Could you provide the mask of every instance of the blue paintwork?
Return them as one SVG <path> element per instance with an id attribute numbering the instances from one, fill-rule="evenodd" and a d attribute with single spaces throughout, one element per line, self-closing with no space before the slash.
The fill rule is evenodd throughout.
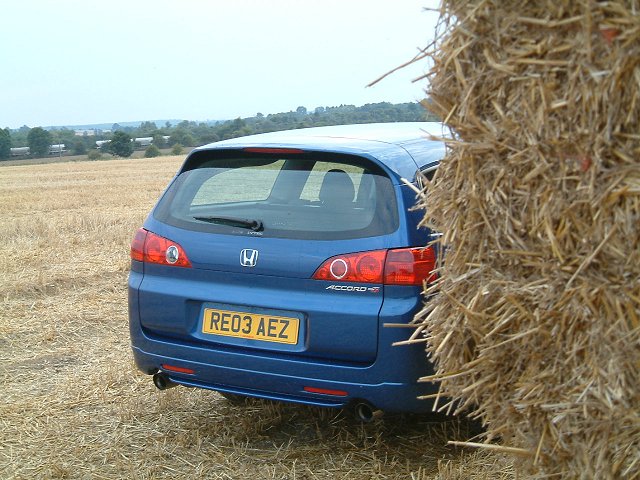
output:
<path id="1" fill-rule="evenodd" d="M 196 149 L 186 159 L 183 168 L 189 168 L 190 161 L 210 149 L 235 149 L 253 146 L 300 148 L 309 151 L 348 153 L 367 158 L 385 170 L 392 180 L 401 214 L 399 228 L 394 233 L 377 237 L 332 241 L 312 241 L 215 234 L 185 230 L 160 222 L 150 213 L 143 227 L 182 245 L 193 265 L 191 269 L 145 264 L 133 260 L 129 280 L 129 319 L 134 357 L 139 369 L 147 373 L 156 373 L 165 364 L 194 369 L 195 375 L 167 372 L 172 381 L 185 385 L 266 398 L 341 408 L 356 400 L 366 400 L 378 408 L 390 411 L 423 411 L 431 409 L 431 404 L 416 397 L 434 392 L 434 385 L 416 382 L 421 377 L 432 373 L 422 344 L 407 346 L 391 346 L 395 342 L 406 340 L 413 330 L 409 328 L 389 328 L 385 324 L 408 324 L 423 304 L 420 287 L 364 285 L 375 289 L 360 292 L 327 290 L 329 285 L 341 283 L 313 280 L 311 276 L 323 261 L 334 255 L 359 251 L 425 245 L 431 238 L 428 230 L 416 228 L 421 214 L 407 211 L 414 204 L 415 194 L 401 179 L 415 180 L 416 171 L 423 166 L 437 163 L 444 153 L 443 143 L 425 139 L 424 130 L 440 135 L 440 124 L 382 124 L 316 128 L 243 137 L 216 143 Z M 299 318 L 300 324 L 299 342 L 294 345 L 233 339 L 201 333 L 202 310 L 208 307 Z M 260 251 L 258 265 L 250 270 L 240 265 L 239 252 L 246 247 Z M 304 386 L 346 391 L 346 397 L 304 392 Z"/>

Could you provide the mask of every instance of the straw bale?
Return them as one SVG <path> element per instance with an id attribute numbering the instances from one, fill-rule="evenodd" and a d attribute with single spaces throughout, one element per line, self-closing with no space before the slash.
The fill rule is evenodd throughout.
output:
<path id="1" fill-rule="evenodd" d="M 507 2 L 496 0 L 442 0 L 440 34 L 431 57 L 433 65 L 429 73 L 431 108 L 453 129 L 447 155 L 419 203 L 426 211 L 424 223 L 442 232 L 441 244 L 447 249 L 436 296 L 415 320 L 426 336 L 428 353 L 436 365 L 436 375 L 423 380 L 441 382 L 436 409 L 459 412 L 469 410 L 487 425 L 485 444 L 496 440 L 517 452 L 519 469 L 539 477 L 568 478 L 638 478 L 640 466 L 640 3 L 636 0 L 598 2 L 586 0 Z"/>

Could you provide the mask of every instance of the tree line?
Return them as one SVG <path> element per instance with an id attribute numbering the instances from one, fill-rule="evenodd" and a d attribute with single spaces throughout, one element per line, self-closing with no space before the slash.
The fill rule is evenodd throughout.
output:
<path id="1" fill-rule="evenodd" d="M 161 148 L 172 148 L 174 152 L 180 153 L 182 147 L 192 147 L 226 139 L 253 134 L 310 127 L 359 123 L 381 123 L 415 121 L 437 121 L 436 117 L 421 104 L 412 102 L 397 104 L 382 102 L 358 107 L 351 105 L 342 105 L 335 107 L 319 107 L 309 112 L 303 105 L 292 111 L 266 115 L 259 113 L 252 117 L 216 122 L 205 122 L 183 121 L 174 126 L 168 122 L 162 127 L 151 121 L 142 122 L 138 127 L 114 125 L 110 131 L 95 130 L 95 135 L 76 135 L 75 131 L 67 128 L 51 129 L 22 127 L 16 130 L 0 129 L 0 159 L 11 158 L 11 147 L 30 147 L 30 156 L 37 157 L 47 156 L 51 145 L 64 144 L 68 153 L 75 155 L 99 156 L 98 150 L 122 157 L 128 157 L 134 152 L 134 138 L 152 138 L 152 144 L 147 148 L 146 156 L 158 156 Z M 106 140 L 110 142 L 96 144 Z"/>

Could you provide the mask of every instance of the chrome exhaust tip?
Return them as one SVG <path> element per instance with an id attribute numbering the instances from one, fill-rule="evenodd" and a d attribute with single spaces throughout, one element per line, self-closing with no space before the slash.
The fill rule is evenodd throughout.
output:
<path id="1" fill-rule="evenodd" d="M 381 410 L 376 408 L 370 404 L 366 402 L 361 402 L 356 404 L 354 408 L 356 419 L 364 423 L 370 423 L 377 419 L 382 417 L 385 413 Z"/>
<path id="2" fill-rule="evenodd" d="M 169 377 L 165 373 L 159 372 L 153 375 L 153 382 L 156 387 L 160 390 L 165 390 L 177 386 L 178 384 L 171 381 Z"/>

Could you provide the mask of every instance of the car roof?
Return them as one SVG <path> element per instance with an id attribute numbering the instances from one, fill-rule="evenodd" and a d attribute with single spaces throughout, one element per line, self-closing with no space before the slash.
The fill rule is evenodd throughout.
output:
<path id="1" fill-rule="evenodd" d="M 397 123 L 380 123 L 358 124 L 326 126 L 305 128 L 257 134 L 225 140 L 210 145 L 230 144 L 253 142 L 265 143 L 284 142 L 293 140 L 300 141 L 304 139 L 322 138 L 326 140 L 345 138 L 353 140 L 385 142 L 385 143 L 398 144 L 419 138 L 425 139 L 427 135 L 443 135 L 443 129 L 442 124 L 438 122 L 401 122 Z"/>
<path id="2" fill-rule="evenodd" d="M 194 154 L 204 150 L 233 149 L 262 146 L 267 147 L 299 148 L 317 151 L 344 153 L 366 156 L 377 161 L 400 177 L 414 180 L 417 169 L 436 164 L 444 154 L 444 143 L 431 137 L 442 137 L 446 135 L 445 127 L 439 122 L 401 122 L 395 123 L 356 124 L 307 128 L 258 134 L 235 138 L 213 143 L 194 149 Z"/>

